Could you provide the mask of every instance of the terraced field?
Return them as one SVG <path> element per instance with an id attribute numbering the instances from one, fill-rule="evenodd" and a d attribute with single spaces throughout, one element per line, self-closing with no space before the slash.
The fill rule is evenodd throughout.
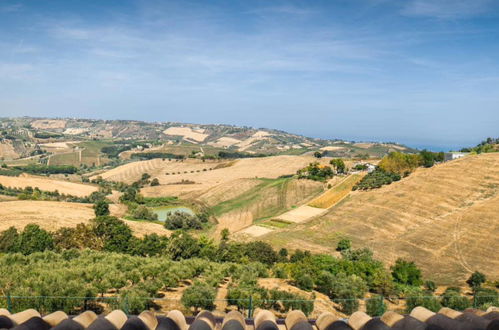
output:
<path id="1" fill-rule="evenodd" d="M 481 154 L 441 164 L 429 169 L 419 169 L 408 177 L 400 181 L 376 190 L 364 192 L 354 192 L 324 215 L 310 222 L 291 226 L 278 232 L 273 232 L 262 237 L 276 246 L 285 246 L 292 249 L 297 247 L 326 252 L 333 252 L 339 239 L 345 236 L 352 238 L 354 247 L 368 247 L 374 250 L 376 257 L 390 264 L 400 257 L 415 261 L 424 271 L 426 276 L 444 283 L 466 278 L 473 270 L 480 270 L 492 278 L 499 278 L 499 258 L 495 257 L 499 248 L 499 180 L 499 156 L 495 154 Z"/>
<path id="2" fill-rule="evenodd" d="M 259 158 L 251 158 L 227 161 L 203 161 L 195 159 L 188 159 L 182 162 L 157 159 L 129 163 L 100 174 L 105 179 L 130 183 L 139 179 L 143 173 L 148 173 L 154 178 L 158 178 L 161 186 L 142 188 L 142 193 L 147 196 L 182 196 L 186 194 L 202 195 L 209 189 L 227 184 L 231 185 L 232 181 L 240 179 L 269 178 L 274 179 L 284 175 L 295 174 L 297 170 L 316 160 L 313 156 L 274 156 Z M 194 182 L 194 184 L 177 184 L 183 180 Z M 320 161 L 325 164 L 328 160 L 324 159 Z"/>
<path id="3" fill-rule="evenodd" d="M 301 180 L 289 178 L 283 178 L 279 179 L 259 179 L 260 183 L 234 198 L 225 201 L 211 208 L 219 220 L 218 230 L 226 228 L 233 233 L 239 231 L 253 224 L 253 222 L 259 219 L 270 218 L 286 211 L 294 206 L 302 204 L 322 191 L 323 185 L 317 182 L 306 180 Z"/>

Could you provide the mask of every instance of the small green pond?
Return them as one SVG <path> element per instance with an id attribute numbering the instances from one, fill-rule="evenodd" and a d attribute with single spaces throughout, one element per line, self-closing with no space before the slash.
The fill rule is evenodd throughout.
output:
<path id="1" fill-rule="evenodd" d="M 152 211 L 158 215 L 158 220 L 161 221 L 166 221 L 170 213 L 171 214 L 172 214 L 176 212 L 182 212 L 187 213 L 195 216 L 195 212 L 190 208 L 183 206 L 161 206 L 163 207 L 158 207 L 152 208 Z"/>

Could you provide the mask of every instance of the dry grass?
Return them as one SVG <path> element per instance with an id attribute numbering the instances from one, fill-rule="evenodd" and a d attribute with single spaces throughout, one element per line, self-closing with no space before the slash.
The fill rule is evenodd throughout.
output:
<path id="1" fill-rule="evenodd" d="M 265 227 L 256 225 L 252 225 L 252 226 L 246 228 L 238 233 L 238 234 L 243 235 L 248 235 L 252 237 L 259 237 L 269 233 L 273 231 L 272 229 Z"/>
<path id="2" fill-rule="evenodd" d="M 499 278 L 499 257 L 497 259 L 499 226 L 499 158 L 498 154 L 483 154 L 453 161 L 427 169 L 419 169 L 407 178 L 376 190 L 365 192 L 355 192 L 331 209 L 326 215 L 307 223 L 301 224 L 264 236 L 268 240 L 278 246 L 292 248 L 309 246 L 312 250 L 332 252 L 340 238 L 346 236 L 352 238 L 355 247 L 368 247 L 373 249 L 376 257 L 390 264 L 400 257 L 415 261 L 423 270 L 426 276 L 442 283 L 452 283 L 466 278 L 473 270 L 480 270 L 493 279 Z"/>
<path id="3" fill-rule="evenodd" d="M 59 120 L 44 119 L 40 120 L 36 120 L 30 123 L 33 128 L 40 129 L 60 129 L 65 128 L 66 124 L 66 120 Z"/>
<path id="4" fill-rule="evenodd" d="M 197 142 L 201 142 L 205 140 L 208 136 L 207 134 L 204 134 L 204 130 L 198 131 L 196 131 L 189 127 L 171 127 L 162 132 L 166 135 L 175 136 L 181 136 L 185 139 L 188 139 L 193 140 Z"/>
<path id="5" fill-rule="evenodd" d="M 93 192 L 98 190 L 96 186 L 52 179 L 48 178 L 25 175 L 18 177 L 0 176 L 0 184 L 9 187 L 26 188 L 24 187 L 30 186 L 33 188 L 37 187 L 41 190 L 48 191 L 53 191 L 57 190 L 61 193 L 82 197 L 90 195 Z"/>
<path id="6" fill-rule="evenodd" d="M 309 203 L 308 205 L 313 207 L 326 209 L 331 207 L 337 203 L 345 197 L 351 192 L 352 188 L 363 176 L 362 174 L 352 174 L 327 191 L 326 192 Z"/>
<path id="7" fill-rule="evenodd" d="M 73 203 L 45 201 L 6 201 L 0 203 L 0 232 L 12 226 L 22 230 L 28 224 L 34 223 L 47 230 L 53 231 L 63 227 L 75 227 L 80 223 L 88 223 L 90 219 L 95 217 L 93 209 L 91 204 Z M 170 232 L 161 225 L 147 222 L 137 222 L 124 220 L 132 229 L 137 236 L 141 236 L 152 233 L 164 234 L 168 235 Z M 124 213 L 120 206 L 110 205 L 111 215 L 120 216 Z"/>
<path id="8" fill-rule="evenodd" d="M 324 213 L 325 211 L 324 209 L 313 207 L 307 205 L 303 205 L 299 207 L 291 210 L 274 218 L 278 219 L 283 220 L 291 222 L 296 223 L 304 222 L 309 220 Z"/>
<path id="9" fill-rule="evenodd" d="M 139 179 L 143 173 L 148 173 L 154 178 L 158 178 L 162 186 L 157 187 L 148 187 L 142 190 L 143 194 L 147 196 L 157 196 L 180 195 L 198 190 L 200 194 L 209 189 L 238 179 L 261 178 L 277 178 L 282 175 L 294 174 L 299 169 L 318 159 L 308 156 L 273 156 L 271 157 L 242 159 L 235 161 L 232 166 L 221 168 L 221 164 L 229 163 L 226 161 L 208 161 L 204 162 L 194 159 L 190 159 L 180 162 L 157 159 L 135 162 L 124 165 L 100 174 L 105 179 L 130 183 Z M 183 180 L 195 181 L 195 185 L 167 185 Z M 321 163 L 327 163 L 328 159 L 321 159 Z"/>

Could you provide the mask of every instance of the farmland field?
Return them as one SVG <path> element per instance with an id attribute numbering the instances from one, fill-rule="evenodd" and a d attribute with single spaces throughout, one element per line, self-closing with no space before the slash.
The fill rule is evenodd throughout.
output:
<path id="1" fill-rule="evenodd" d="M 92 204 L 74 203 L 47 201 L 5 201 L 0 203 L 0 232 L 12 226 L 22 230 L 27 224 L 34 223 L 47 230 L 56 230 L 61 227 L 74 227 L 80 223 L 88 223 L 90 219 L 95 217 Z M 171 233 L 161 225 L 147 222 L 140 222 L 124 220 L 132 229 L 136 235 L 141 236 L 152 233 L 165 234 Z M 114 205 L 110 205 L 111 215 L 121 216 L 125 213 L 122 207 Z"/>
<path id="2" fill-rule="evenodd" d="M 499 210 L 499 157 L 495 154 L 482 154 L 461 159 L 439 165 L 428 169 L 420 168 L 414 173 L 398 182 L 375 190 L 364 192 L 355 192 L 335 206 L 325 215 L 308 222 L 270 233 L 262 238 L 278 246 L 290 247 L 305 246 L 314 251 L 326 251 L 333 253 L 337 242 L 345 236 L 352 239 L 355 247 L 368 247 L 374 250 L 376 257 L 391 265 L 399 257 L 415 260 L 423 269 L 427 276 L 441 282 L 450 282 L 461 279 L 474 270 L 479 269 L 492 276 L 499 277 L 499 259 L 488 257 L 496 254 L 499 249 L 499 243 L 495 233 L 499 233 L 498 208 Z"/>
<path id="3" fill-rule="evenodd" d="M 96 186 L 52 179 L 36 176 L 24 175 L 19 177 L 0 176 L 0 184 L 1 184 L 7 187 L 18 188 L 24 188 L 29 186 L 33 188 L 37 187 L 41 190 L 48 191 L 59 191 L 59 193 L 82 197 L 87 196 L 93 192 L 98 190 Z"/>

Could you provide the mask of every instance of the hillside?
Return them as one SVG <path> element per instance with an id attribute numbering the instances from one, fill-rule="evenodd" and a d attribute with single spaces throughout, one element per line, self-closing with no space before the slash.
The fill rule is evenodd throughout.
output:
<path id="1" fill-rule="evenodd" d="M 316 251 L 333 252 L 339 239 L 346 236 L 352 239 L 355 247 L 368 247 L 374 250 L 376 257 L 388 263 L 392 263 L 399 257 L 415 260 L 429 278 L 450 283 L 458 279 L 462 280 L 474 270 L 479 270 L 494 278 L 499 278 L 499 260 L 495 256 L 499 250 L 499 213 L 499 158 L 497 154 L 480 154 L 445 163 L 428 169 L 422 168 L 401 181 L 379 189 L 365 192 L 355 192 L 324 215 L 307 223 L 294 225 L 268 234 L 262 238 L 278 246 L 285 246 L 292 249 L 299 248 L 307 248 Z"/>
<path id="2" fill-rule="evenodd" d="M 345 157 L 364 156 L 371 157 L 380 157 L 389 152 L 399 150 L 410 152 L 414 150 L 402 145 L 391 143 L 357 143 L 335 139 L 330 140 L 311 138 L 278 130 L 262 128 L 242 127 L 218 124 L 191 124 L 172 122 L 156 122 L 152 123 L 137 121 L 116 120 L 60 119 L 21 117 L 23 118 L 0 118 L 0 159 L 13 160 L 39 154 L 50 156 L 52 164 L 70 163 L 74 165 L 98 165 L 108 160 L 98 158 L 100 148 L 84 142 L 95 141 L 109 143 L 117 141 L 131 143 L 135 141 L 146 141 L 150 150 L 186 155 L 192 152 L 215 156 L 221 150 L 251 154 L 300 154 L 318 150 L 330 156 Z M 134 145 L 131 150 L 125 151 L 124 158 L 128 158 L 134 153 L 145 152 L 142 148 L 136 149 Z"/>

